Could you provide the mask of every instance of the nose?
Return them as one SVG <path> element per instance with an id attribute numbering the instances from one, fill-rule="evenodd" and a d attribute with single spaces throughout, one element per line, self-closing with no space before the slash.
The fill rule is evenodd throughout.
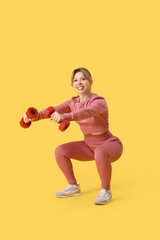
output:
<path id="1" fill-rule="evenodd" d="M 77 82 L 78 85 L 81 85 L 81 80 L 80 78 Z"/>

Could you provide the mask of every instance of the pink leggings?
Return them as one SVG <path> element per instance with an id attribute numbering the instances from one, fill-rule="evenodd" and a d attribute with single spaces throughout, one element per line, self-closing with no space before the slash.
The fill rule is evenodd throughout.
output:
<path id="1" fill-rule="evenodd" d="M 73 168 L 70 158 L 77 160 L 84 161 L 88 161 L 95 160 L 97 169 L 101 180 L 101 188 L 110 189 L 110 187 L 112 168 L 111 163 L 119 159 L 122 154 L 123 150 L 123 146 L 121 142 L 117 137 L 112 135 L 110 131 L 106 131 L 105 133 L 98 135 L 84 135 L 84 141 L 76 141 L 63 144 L 59 146 L 55 149 L 55 154 L 56 160 L 60 169 L 61 169 L 69 184 L 77 184 L 77 182 L 74 175 Z"/>

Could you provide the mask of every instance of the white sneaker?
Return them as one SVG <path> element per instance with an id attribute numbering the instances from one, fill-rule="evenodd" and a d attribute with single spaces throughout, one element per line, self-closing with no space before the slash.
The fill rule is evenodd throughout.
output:
<path id="1" fill-rule="evenodd" d="M 109 203 L 112 199 L 112 195 L 111 190 L 108 190 L 101 188 L 99 195 L 96 197 L 94 203 L 97 204 L 104 204 L 102 205 Z"/>
<path id="2" fill-rule="evenodd" d="M 73 185 L 69 184 L 68 187 L 62 190 L 55 193 L 56 196 L 58 197 L 65 198 L 63 197 L 77 196 L 81 195 L 81 192 L 79 184 L 77 187 L 77 185 Z"/>

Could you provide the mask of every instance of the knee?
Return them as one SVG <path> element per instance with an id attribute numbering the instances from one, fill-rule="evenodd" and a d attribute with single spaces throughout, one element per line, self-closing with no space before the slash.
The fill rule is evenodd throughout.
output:
<path id="1" fill-rule="evenodd" d="M 57 148 L 56 146 L 55 153 L 56 158 L 58 158 L 63 155 L 61 154 L 64 154 L 64 150 L 63 145 L 59 145 Z"/>

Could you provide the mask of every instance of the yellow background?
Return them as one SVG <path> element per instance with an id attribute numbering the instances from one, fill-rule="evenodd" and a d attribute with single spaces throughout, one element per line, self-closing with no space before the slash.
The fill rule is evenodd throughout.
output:
<path id="1" fill-rule="evenodd" d="M 109 1 L 101 0 L 97 1 L 85 0 L 77 1 L 73 0 L 61 1 L 7 1 L 1 1 L 0 8 L 1 36 L 1 58 L 0 84 L 1 94 L 1 200 L 2 239 L 30 240 L 35 239 L 120 239 L 159 239 L 159 223 L 157 219 L 159 215 L 160 184 L 159 171 L 160 164 L 159 145 L 159 59 L 160 53 L 159 44 L 160 40 L 159 35 L 159 1 L 126 1 Z M 19 122 L 29 106 L 33 106 L 40 110 L 50 106 L 58 105 L 78 94 L 71 86 L 70 81 L 72 71 L 79 67 L 85 67 L 90 71 L 94 81 L 92 90 L 106 99 L 109 110 L 109 121 L 110 131 L 122 141 L 124 148 L 123 154 L 119 160 L 112 164 L 112 176 L 111 187 L 114 200 L 107 205 L 99 206 L 93 203 L 100 190 L 100 179 L 94 161 L 84 163 L 72 159 L 75 174 L 83 194 L 77 197 L 62 199 L 54 197 L 55 192 L 67 187 L 67 182 L 57 165 L 54 154 L 54 149 L 59 145 L 67 142 L 83 140 L 83 135 L 79 127 L 75 122 L 71 122 L 70 128 L 64 132 L 59 131 L 57 123 L 47 120 L 43 120 L 35 123 L 28 129 L 21 128 Z"/>

